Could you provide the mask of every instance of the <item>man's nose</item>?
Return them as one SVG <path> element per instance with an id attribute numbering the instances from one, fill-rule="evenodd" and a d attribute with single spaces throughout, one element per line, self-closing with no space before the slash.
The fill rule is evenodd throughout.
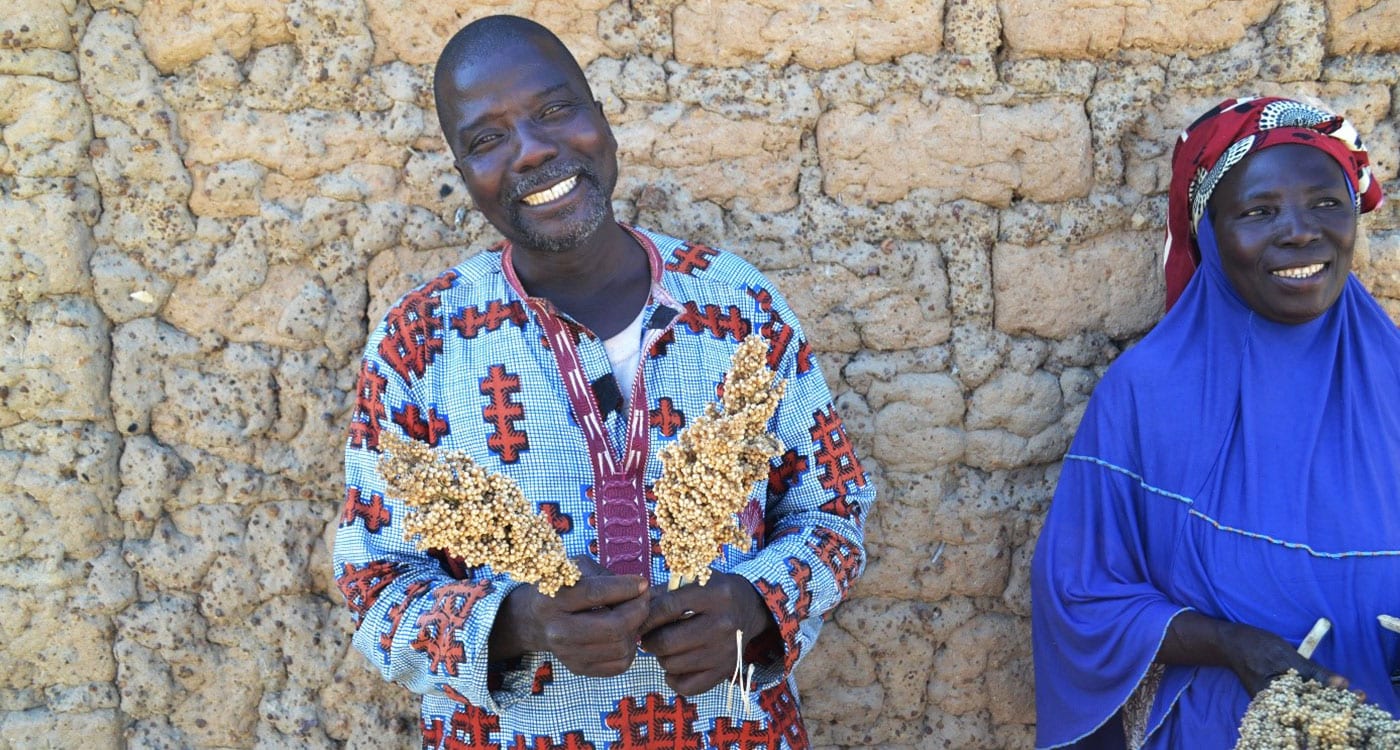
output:
<path id="1" fill-rule="evenodd" d="M 528 171 L 543 165 L 554 158 L 558 152 L 555 140 L 546 133 L 538 126 L 532 123 L 526 123 L 520 127 L 517 136 L 517 149 L 514 166 L 515 171 L 520 172 Z"/>

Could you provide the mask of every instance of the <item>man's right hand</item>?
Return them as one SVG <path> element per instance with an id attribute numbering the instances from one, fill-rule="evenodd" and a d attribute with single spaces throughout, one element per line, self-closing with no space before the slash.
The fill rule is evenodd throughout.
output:
<path id="1" fill-rule="evenodd" d="M 513 658 L 529 651 L 549 651 L 573 673 L 593 677 L 610 677 L 626 672 L 636 656 L 640 627 L 648 616 L 649 602 L 648 581 L 643 577 L 614 575 L 587 556 L 573 559 L 584 575 L 574 586 L 561 588 L 554 597 L 544 596 L 532 585 L 517 586 L 506 598 L 498 612 L 491 634 L 491 656 L 492 660 Z"/>

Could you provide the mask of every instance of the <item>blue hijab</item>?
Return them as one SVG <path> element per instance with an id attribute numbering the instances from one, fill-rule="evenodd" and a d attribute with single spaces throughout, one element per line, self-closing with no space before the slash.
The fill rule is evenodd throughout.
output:
<path id="1" fill-rule="evenodd" d="M 1320 317 L 1299 325 L 1275 323 L 1250 310 L 1225 277 L 1208 215 L 1198 225 L 1199 266 L 1171 311 L 1151 333 L 1113 364 L 1095 391 L 1069 453 L 1033 561 L 1032 592 L 1038 747 L 1124 747 L 1120 712 L 1148 673 L 1172 617 L 1188 608 L 1217 619 L 1248 623 L 1298 643 L 1320 616 L 1335 625 L 1312 658 L 1365 691 L 1370 701 L 1400 716 L 1390 674 L 1400 668 L 1400 635 L 1379 628 L 1377 614 L 1400 615 L 1400 331 L 1356 278 L 1349 276 L 1338 300 Z M 1232 748 L 1249 697 L 1236 676 L 1226 668 L 1165 666 L 1147 705 L 1146 747 Z"/>

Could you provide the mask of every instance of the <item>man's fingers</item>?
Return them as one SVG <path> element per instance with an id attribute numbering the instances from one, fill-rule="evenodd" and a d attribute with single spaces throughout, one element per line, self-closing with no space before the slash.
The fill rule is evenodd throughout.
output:
<path id="1" fill-rule="evenodd" d="M 601 565 L 590 556 L 586 555 L 581 555 L 571 559 L 579 569 L 584 577 L 609 576 L 614 575 L 613 572 Z"/>
<path id="2" fill-rule="evenodd" d="M 665 626 L 642 632 L 642 645 L 644 649 L 662 659 L 685 652 L 697 647 L 693 634 L 686 632 L 690 627 L 689 622 Z"/>
<path id="3" fill-rule="evenodd" d="M 612 607 L 609 614 L 614 622 L 625 631 L 630 642 L 635 642 L 642 632 L 640 628 L 648 615 L 649 609 L 649 602 L 647 597 L 641 596 Z"/>
<path id="4" fill-rule="evenodd" d="M 697 610 L 695 603 L 690 601 L 692 597 L 685 595 L 679 590 L 659 595 L 650 602 L 650 611 L 646 620 L 642 623 L 641 632 L 645 634 L 666 625 L 693 617 Z"/>
<path id="5" fill-rule="evenodd" d="M 732 673 L 735 662 L 735 654 L 733 650 L 717 651 L 711 648 L 699 647 L 679 652 L 657 656 L 658 662 L 666 673 L 682 675 L 719 669 L 723 669 Z"/>
<path id="6" fill-rule="evenodd" d="M 636 599 L 644 595 L 648 589 L 648 583 L 645 578 L 633 575 L 620 576 L 609 573 L 605 575 L 585 577 L 573 586 L 560 591 L 557 597 L 560 608 L 565 611 L 576 612 L 586 611 L 602 607 L 609 607 Z"/>
<path id="7" fill-rule="evenodd" d="M 645 598 L 635 598 L 616 606 L 585 610 L 561 615 L 550 621 L 547 633 L 552 650 L 557 653 L 567 649 L 577 650 L 591 648 L 597 645 L 613 645 L 628 651 L 634 649 L 639 632 L 638 626 L 645 617 L 647 610 Z"/>

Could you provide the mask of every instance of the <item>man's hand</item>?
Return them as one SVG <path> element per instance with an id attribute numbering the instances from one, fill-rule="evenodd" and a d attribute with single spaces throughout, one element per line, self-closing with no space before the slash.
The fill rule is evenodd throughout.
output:
<path id="1" fill-rule="evenodd" d="M 583 573 L 583 578 L 573 586 L 561 588 L 553 598 L 540 594 L 534 585 L 520 585 L 507 596 L 494 623 L 491 638 L 491 659 L 513 658 L 529 651 L 549 651 L 573 673 L 593 677 L 611 677 L 625 672 L 633 662 L 642 624 L 648 614 L 648 582 L 643 576 L 616 576 L 586 556 L 573 559 Z"/>
<path id="2" fill-rule="evenodd" d="M 666 683 L 679 694 L 696 695 L 706 692 L 732 674 L 736 661 L 735 630 L 742 630 L 744 645 L 774 625 L 771 615 L 754 586 L 746 579 L 738 575 L 715 573 L 705 586 L 691 584 L 652 597 L 649 615 L 641 626 L 643 648 L 655 655 L 666 674 Z"/>
<path id="3" fill-rule="evenodd" d="M 1251 697 L 1267 687 L 1271 680 L 1294 668 L 1304 679 L 1312 679 L 1327 685 L 1344 689 L 1350 687 L 1347 679 L 1300 655 L 1294 646 L 1276 634 L 1253 626 L 1213 619 L 1188 610 L 1179 614 L 1173 619 L 1156 658 L 1159 663 L 1192 665 L 1225 666 L 1234 671 Z"/>

